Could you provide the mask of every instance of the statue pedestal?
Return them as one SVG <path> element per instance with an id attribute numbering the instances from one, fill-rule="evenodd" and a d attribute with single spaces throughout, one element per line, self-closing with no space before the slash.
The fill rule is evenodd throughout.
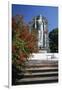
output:
<path id="1" fill-rule="evenodd" d="M 47 50 L 39 50 L 39 53 L 47 53 Z"/>

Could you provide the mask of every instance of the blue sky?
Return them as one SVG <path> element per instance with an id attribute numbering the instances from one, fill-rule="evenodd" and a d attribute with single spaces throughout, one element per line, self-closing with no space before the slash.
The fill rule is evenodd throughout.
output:
<path id="1" fill-rule="evenodd" d="M 27 23 L 31 21 L 33 17 L 39 15 L 40 14 L 45 17 L 47 18 L 48 22 L 48 30 L 51 31 L 53 29 L 58 27 L 58 7 L 44 6 L 39 6 L 25 5 L 21 5 L 13 4 L 12 7 L 12 14 L 13 16 L 18 15 L 23 15 L 25 23 L 26 22 Z"/>

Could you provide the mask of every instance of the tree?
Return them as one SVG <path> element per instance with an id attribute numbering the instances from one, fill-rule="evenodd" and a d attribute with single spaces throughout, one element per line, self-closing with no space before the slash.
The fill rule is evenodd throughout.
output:
<path id="1" fill-rule="evenodd" d="M 56 28 L 52 30 L 49 34 L 49 41 L 50 51 L 53 53 L 57 53 L 58 51 L 58 28 Z"/>
<path id="2" fill-rule="evenodd" d="M 18 15 L 12 18 L 12 63 L 19 67 L 20 66 L 24 65 L 24 63 L 27 59 L 28 61 L 29 55 L 30 57 L 31 53 L 35 51 L 36 37 L 35 35 L 29 32 L 29 29 L 28 25 L 26 25 L 23 21 L 23 17 Z"/>

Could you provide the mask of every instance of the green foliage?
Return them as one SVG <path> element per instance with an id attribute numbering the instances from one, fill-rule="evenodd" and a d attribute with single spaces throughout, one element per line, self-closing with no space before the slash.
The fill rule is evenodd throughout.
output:
<path id="1" fill-rule="evenodd" d="M 50 51 L 53 53 L 57 53 L 58 51 L 58 28 L 56 28 L 52 30 L 49 34 L 49 41 Z"/>
<path id="2" fill-rule="evenodd" d="M 22 17 L 18 15 L 18 16 L 13 17 L 12 20 L 12 63 L 16 65 L 17 67 L 22 66 L 24 65 L 26 60 L 28 60 L 29 57 L 34 50 L 35 49 L 36 39 L 34 34 L 30 33 L 29 32 L 29 27 L 25 24 L 23 22 L 23 18 L 20 18 Z"/>

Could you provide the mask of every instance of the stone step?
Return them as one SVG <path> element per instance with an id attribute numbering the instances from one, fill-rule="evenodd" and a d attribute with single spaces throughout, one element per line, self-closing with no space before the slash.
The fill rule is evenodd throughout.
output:
<path id="1" fill-rule="evenodd" d="M 37 67 L 33 68 L 35 67 L 27 68 L 29 67 L 25 68 L 25 71 L 41 71 L 39 70 L 43 71 L 46 70 L 44 71 L 51 70 L 49 71 L 54 70 L 52 71 L 57 70 L 58 70 L 58 67 Z"/>
<path id="2" fill-rule="evenodd" d="M 25 68 L 29 68 L 34 67 L 32 68 L 38 67 L 36 68 L 41 67 L 58 67 L 58 65 L 56 64 L 37 64 L 33 65 L 35 64 L 29 64 L 31 65 L 26 65 Z"/>
<path id="3" fill-rule="evenodd" d="M 34 77 L 32 78 L 37 77 L 41 77 L 50 76 L 48 77 L 53 76 L 58 76 L 58 72 L 56 71 L 54 72 L 38 72 L 34 73 L 28 72 L 24 73 L 24 78 L 30 77 Z M 22 74 L 21 73 L 17 74 L 19 75 L 20 78 Z"/>
<path id="4" fill-rule="evenodd" d="M 46 61 L 36 60 L 32 61 L 34 60 L 29 60 L 31 61 L 26 62 L 25 67 L 47 67 L 45 66 L 49 67 L 53 67 L 57 66 L 58 68 L 58 62 L 56 61 L 54 62 L 50 61 Z"/>
<path id="5" fill-rule="evenodd" d="M 50 74 L 58 74 L 57 70 L 56 72 L 52 71 L 53 72 L 42 72 L 36 73 L 38 72 L 34 73 L 27 72 L 23 75 L 27 76 L 34 75 L 39 75 Z M 19 75 L 21 75 L 20 72 Z"/>
<path id="6" fill-rule="evenodd" d="M 31 84 L 40 83 L 53 82 L 58 82 L 58 77 L 56 76 L 53 76 L 49 77 L 40 77 L 28 78 L 29 77 L 17 80 L 16 81 L 17 84 Z"/>
<path id="7" fill-rule="evenodd" d="M 58 72 L 58 67 L 51 67 L 53 68 L 49 67 L 44 67 L 42 68 L 26 68 L 23 72 L 25 73 L 23 74 L 28 73 L 32 74 L 35 73 L 45 73 L 43 72 L 47 73 L 51 73 L 54 74 L 51 72 Z"/>
<path id="8" fill-rule="evenodd" d="M 30 60 L 26 61 L 26 64 L 58 64 L 58 61 L 46 60 L 40 60 L 36 59 L 38 60 Z"/>
<path id="9" fill-rule="evenodd" d="M 44 53 L 38 52 L 40 53 L 32 53 L 32 54 L 29 58 L 29 60 L 36 60 L 34 59 L 38 60 L 42 60 L 40 61 L 47 60 L 45 61 L 49 60 L 52 61 L 50 60 L 55 61 L 59 60 L 58 59 L 58 54 L 56 52 L 55 54 L 51 53 Z"/>

